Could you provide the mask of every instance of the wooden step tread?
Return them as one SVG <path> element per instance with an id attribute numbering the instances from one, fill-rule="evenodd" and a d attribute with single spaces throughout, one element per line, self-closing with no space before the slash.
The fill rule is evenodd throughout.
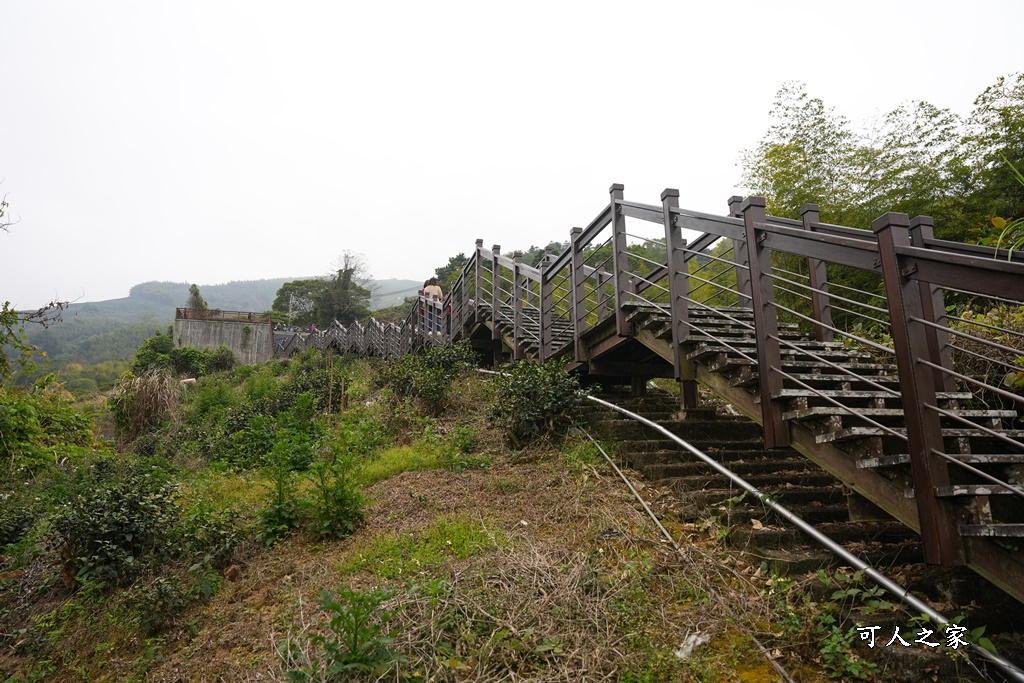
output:
<path id="1" fill-rule="evenodd" d="M 892 389 L 898 387 L 899 379 L 896 375 L 840 374 L 808 373 L 787 373 L 784 378 L 808 383 L 836 383 L 845 382 L 861 384 L 861 383 L 874 382 L 881 385 L 892 385 Z M 759 373 L 755 371 L 747 375 L 729 380 L 729 386 L 742 386 L 756 383 L 759 378 Z"/>
<path id="2" fill-rule="evenodd" d="M 801 388 L 787 388 L 773 395 L 774 399 L 779 399 L 811 398 L 824 396 L 832 398 L 881 398 L 893 400 L 900 400 L 900 396 L 877 390 L 849 390 L 821 389 L 814 391 Z M 941 400 L 970 400 L 974 396 L 969 392 L 936 392 L 937 398 Z"/>
<path id="3" fill-rule="evenodd" d="M 1019 538 L 1024 537 L 1024 524 L 974 524 L 972 525 L 960 525 L 959 530 L 961 536 L 978 537 L 1010 537 Z"/>
<path id="4" fill-rule="evenodd" d="M 949 456 L 961 462 L 972 464 L 1013 464 L 1024 463 L 1024 453 L 1016 454 L 964 454 L 950 453 Z M 863 459 L 856 461 L 856 467 L 860 469 L 868 469 L 899 466 L 910 463 L 910 454 L 893 454 L 883 456 Z"/>
<path id="5" fill-rule="evenodd" d="M 989 496 L 992 495 L 1014 495 L 1014 491 L 1002 486 L 994 484 L 976 484 L 972 485 L 958 485 L 935 487 L 935 497 Z M 1019 490 L 1024 491 L 1018 487 L 1015 487 Z"/>
<path id="6" fill-rule="evenodd" d="M 817 443 L 832 443 L 874 437 L 892 436 L 890 432 L 877 427 L 850 427 L 817 435 L 815 439 Z M 994 438 L 991 434 L 979 429 L 943 429 L 943 438 L 980 437 Z M 1024 439 L 1024 430 L 998 430 L 997 433 L 1011 439 Z M 907 429 L 903 428 L 892 428 L 890 431 L 902 436 L 906 436 Z"/>
<path id="7" fill-rule="evenodd" d="M 903 409 L 889 408 L 854 408 L 847 412 L 837 406 L 817 406 L 782 413 L 783 419 L 791 419 L 800 420 L 812 417 L 829 417 L 833 416 L 848 417 L 864 416 L 873 417 L 902 417 L 905 413 Z M 954 409 L 947 411 L 961 417 L 968 418 L 1014 419 L 1018 416 L 1015 410 L 977 410 Z"/>

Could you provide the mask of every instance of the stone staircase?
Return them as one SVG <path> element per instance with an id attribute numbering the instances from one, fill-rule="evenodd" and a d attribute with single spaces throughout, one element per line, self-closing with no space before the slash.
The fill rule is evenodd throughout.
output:
<path id="1" fill-rule="evenodd" d="M 663 393 L 637 398 L 622 396 L 606 399 L 652 420 L 690 443 L 825 533 L 874 564 L 883 565 L 921 561 L 920 545 L 915 533 L 893 520 L 851 522 L 846 493 L 841 483 L 800 454 L 790 449 L 765 449 L 758 424 L 743 417 L 719 414 L 712 408 L 687 411 L 685 419 L 681 419 L 677 398 Z M 754 563 L 766 562 L 779 573 L 802 572 L 834 563 L 833 557 L 780 519 L 776 513 L 725 477 L 663 435 L 606 407 L 591 407 L 588 418 L 592 430 L 602 438 L 617 441 L 620 464 L 639 470 L 650 483 L 673 489 L 676 500 L 668 506 L 669 514 L 681 521 L 694 521 L 714 516 L 726 531 L 726 541 L 747 554 Z"/>

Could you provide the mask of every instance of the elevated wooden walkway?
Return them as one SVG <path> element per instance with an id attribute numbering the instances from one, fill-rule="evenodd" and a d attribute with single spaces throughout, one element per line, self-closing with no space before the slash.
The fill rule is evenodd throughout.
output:
<path id="1" fill-rule="evenodd" d="M 762 198 L 731 199 L 729 215 L 717 216 L 679 209 L 675 190 L 665 190 L 660 206 L 625 201 L 620 185 L 612 185 L 609 204 L 584 228 L 573 228 L 569 248 L 559 255 L 547 253 L 536 269 L 479 241 L 445 303 L 417 301 L 402 324 L 336 325 L 316 335 L 295 335 L 277 351 L 282 356 L 310 346 L 393 358 L 428 344 L 466 340 L 498 362 L 563 358 L 570 370 L 605 384 L 630 383 L 640 393 L 650 377 L 676 378 L 681 384 L 680 411 L 698 409 L 698 384 L 761 425 L 767 448 L 791 447 L 842 482 L 855 496 L 919 533 L 927 562 L 968 566 L 1024 602 L 1024 435 L 1019 419 L 1024 399 L 1001 381 L 1014 379 L 1024 335 L 1001 326 L 997 317 L 980 320 L 947 314 L 946 305 L 954 301 L 1014 311 L 1024 294 L 1024 261 L 990 249 L 935 240 L 929 218 L 886 213 L 869 231 L 820 223 L 815 206 L 805 207 L 802 222 L 766 216 Z M 974 378 L 959 359 L 978 358 L 1006 371 Z M 860 275 L 843 281 L 869 283 L 859 289 L 828 280 L 839 269 Z M 651 222 L 658 227 L 655 238 L 640 235 Z"/>

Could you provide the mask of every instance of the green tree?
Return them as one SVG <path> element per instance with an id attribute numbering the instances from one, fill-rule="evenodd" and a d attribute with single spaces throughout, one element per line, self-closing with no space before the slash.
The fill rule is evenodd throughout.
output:
<path id="1" fill-rule="evenodd" d="M 998 78 L 994 84 L 985 89 L 974 102 L 974 108 L 967 122 L 967 135 L 965 141 L 970 158 L 971 169 L 978 180 L 976 189 L 981 209 L 988 215 L 1016 218 L 1024 216 L 1024 187 L 1018 181 L 1013 169 L 1024 169 L 1024 71 Z"/>
<path id="2" fill-rule="evenodd" d="M 284 283 L 278 290 L 272 305 L 272 311 L 286 315 L 289 323 L 301 326 L 306 326 L 316 321 L 314 309 L 315 303 L 322 295 L 327 285 L 325 280 L 317 278 L 300 280 Z"/>
<path id="3" fill-rule="evenodd" d="M 203 298 L 197 285 L 193 284 L 189 286 L 189 294 L 186 303 L 186 308 L 190 309 L 195 317 L 200 318 L 210 309 Z"/>
<path id="4" fill-rule="evenodd" d="M 279 313 L 291 313 L 291 323 L 298 326 L 304 326 L 314 323 L 321 327 L 327 327 L 335 320 L 346 325 L 369 316 L 371 291 L 365 286 L 369 280 L 362 256 L 348 250 L 339 257 L 334 273 L 327 278 L 299 280 L 286 283 L 279 288 L 271 309 Z"/>
<path id="5" fill-rule="evenodd" d="M 887 210 L 934 217 L 938 237 L 962 242 L 982 238 L 993 241 L 1000 231 L 991 224 L 990 216 L 1017 217 L 1024 215 L 1024 190 L 1011 169 L 1024 167 L 1024 72 L 1000 78 L 974 101 L 974 111 L 966 121 L 948 110 L 921 101 L 901 105 L 856 134 L 849 121 L 806 92 L 804 84 L 788 83 L 779 90 L 771 112 L 772 124 L 761 143 L 743 154 L 743 182 L 753 193 L 767 197 L 769 214 L 798 218 L 803 204 L 818 203 L 824 221 L 865 228 Z"/>
<path id="6" fill-rule="evenodd" d="M 365 286 L 369 281 L 363 256 L 346 250 L 338 260 L 336 270 L 329 280 L 320 297 L 314 300 L 317 324 L 325 328 L 335 320 L 346 325 L 356 320 L 366 318 L 370 311 L 369 304 L 372 293 Z"/>
<path id="7" fill-rule="evenodd" d="M 451 289 L 460 275 L 468 259 L 465 253 L 460 253 L 449 258 L 448 264 L 435 269 L 435 275 L 442 290 L 446 295 Z"/>
<path id="8" fill-rule="evenodd" d="M 865 161 L 857 155 L 856 137 L 847 119 L 838 115 L 819 98 L 810 98 L 803 83 L 790 82 L 783 85 L 776 96 L 771 113 L 772 124 L 764 138 L 755 150 L 743 152 L 743 183 L 755 193 L 767 197 L 769 214 L 798 218 L 800 209 L 809 202 L 821 205 L 822 214 L 835 220 L 843 216 L 848 208 L 855 205 L 857 166 Z"/>

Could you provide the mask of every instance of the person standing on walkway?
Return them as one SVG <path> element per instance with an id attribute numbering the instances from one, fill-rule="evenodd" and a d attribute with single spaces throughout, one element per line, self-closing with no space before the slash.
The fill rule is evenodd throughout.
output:
<path id="1" fill-rule="evenodd" d="M 428 280 L 423 290 L 423 295 L 427 299 L 428 313 L 428 329 L 431 331 L 441 332 L 441 303 L 444 297 L 441 287 L 438 285 L 436 276 Z"/>

